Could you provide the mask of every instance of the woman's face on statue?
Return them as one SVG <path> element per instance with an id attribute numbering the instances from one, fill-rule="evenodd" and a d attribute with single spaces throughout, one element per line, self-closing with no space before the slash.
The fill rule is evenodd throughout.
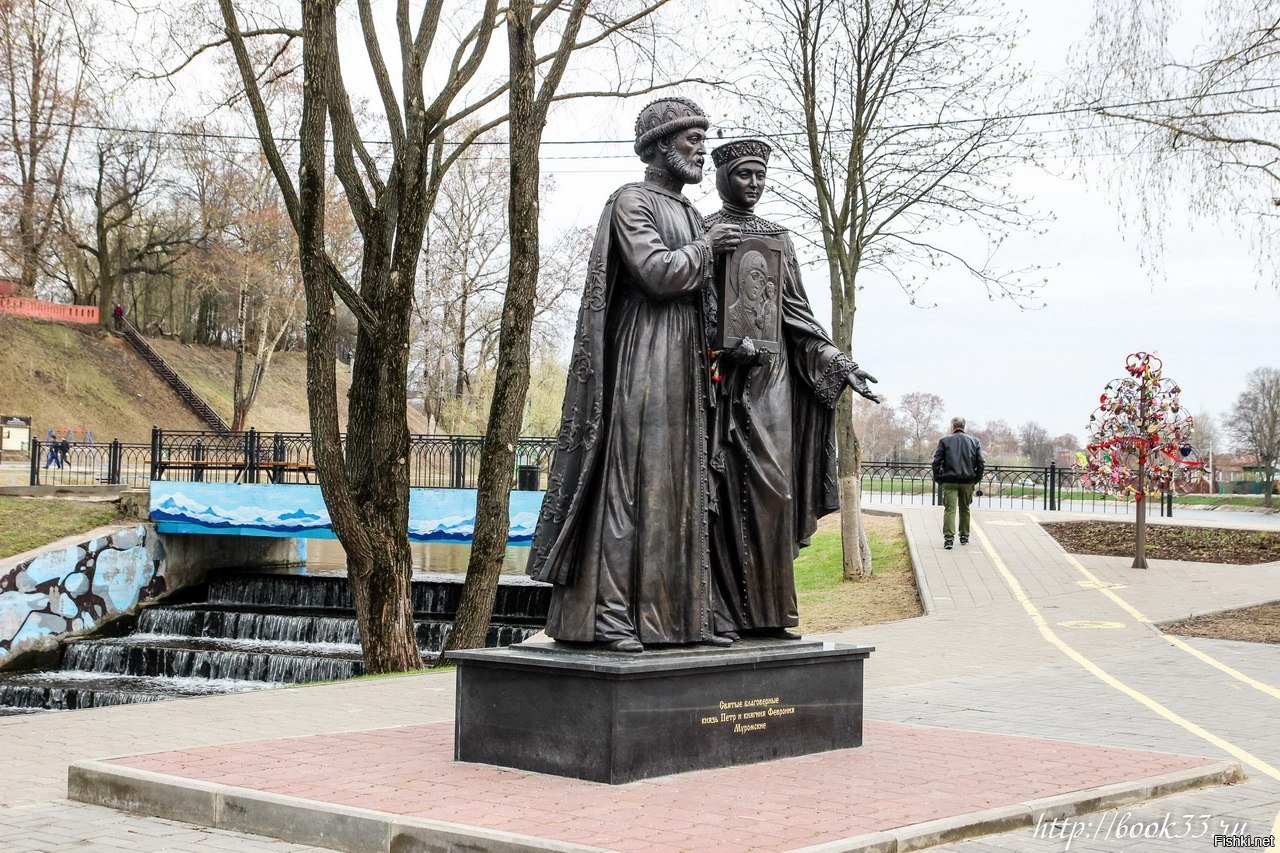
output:
<path id="1" fill-rule="evenodd" d="M 751 209 L 760 199 L 765 189 L 767 170 L 763 163 L 753 160 L 746 160 L 734 166 L 728 174 L 728 201 L 736 206 Z"/>
<path id="2" fill-rule="evenodd" d="M 740 268 L 742 285 L 746 298 L 753 303 L 759 303 L 768 277 L 765 259 L 759 252 L 751 251 L 744 257 Z"/>

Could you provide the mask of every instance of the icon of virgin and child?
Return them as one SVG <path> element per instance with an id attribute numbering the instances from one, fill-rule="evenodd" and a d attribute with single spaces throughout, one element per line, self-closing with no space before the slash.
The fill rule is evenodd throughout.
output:
<path id="1" fill-rule="evenodd" d="M 834 420 L 835 403 L 845 388 L 878 402 L 867 384 L 876 380 L 839 349 L 815 318 L 804 291 L 795 250 L 787 230 L 753 213 L 765 190 L 771 146 L 762 139 L 730 140 L 711 151 L 721 209 L 704 218 L 682 190 L 702 180 L 710 119 L 692 100 L 667 96 L 644 107 L 636 121 L 634 151 L 645 164 L 644 178 L 611 194 L 599 219 L 574 338 L 556 450 L 529 558 L 527 574 L 553 585 L 546 633 L 557 641 L 625 654 L 671 645 L 729 646 L 743 637 L 799 638 L 793 562 L 823 516 L 839 509 Z"/>

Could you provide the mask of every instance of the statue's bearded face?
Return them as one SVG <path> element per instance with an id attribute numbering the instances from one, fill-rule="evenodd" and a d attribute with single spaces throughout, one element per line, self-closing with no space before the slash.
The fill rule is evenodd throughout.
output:
<path id="1" fill-rule="evenodd" d="M 765 189 L 767 172 L 766 165 L 756 160 L 745 160 L 732 166 L 728 173 L 725 191 L 725 200 L 738 207 L 752 209 L 760 199 Z"/>
<path id="2" fill-rule="evenodd" d="M 660 144 L 660 149 L 668 169 L 672 174 L 686 184 L 700 183 L 703 177 L 703 168 L 706 154 L 705 141 L 705 131 L 699 128 L 690 128 L 676 133 Z"/>

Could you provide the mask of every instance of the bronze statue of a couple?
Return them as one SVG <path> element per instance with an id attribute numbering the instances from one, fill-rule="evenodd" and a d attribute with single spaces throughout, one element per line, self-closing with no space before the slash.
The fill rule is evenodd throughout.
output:
<path id="1" fill-rule="evenodd" d="M 595 644 L 616 652 L 641 652 L 648 645 L 697 644 L 728 646 L 745 635 L 797 639 L 798 616 L 792 563 L 823 517 L 839 508 L 834 421 L 835 402 L 845 387 L 876 401 L 866 382 L 876 381 L 836 347 L 814 317 L 803 288 L 796 253 L 786 230 L 752 213 L 765 188 L 770 146 L 758 138 L 730 141 L 712 151 L 722 209 L 704 219 L 681 190 L 702 180 L 710 119 L 695 103 L 669 96 L 647 105 L 638 116 L 634 149 L 646 166 L 644 181 L 625 185 L 609 198 L 599 221 L 576 331 L 556 452 L 526 571 L 534 578 L 554 584 L 546 632 L 555 640 Z"/>

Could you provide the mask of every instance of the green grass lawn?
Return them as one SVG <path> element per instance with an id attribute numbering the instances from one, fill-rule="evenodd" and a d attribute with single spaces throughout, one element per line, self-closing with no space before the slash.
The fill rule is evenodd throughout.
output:
<path id="1" fill-rule="evenodd" d="M 845 581 L 842 576 L 841 543 L 838 514 L 825 519 L 809 547 L 801 551 L 794 568 L 802 633 L 822 632 L 913 617 L 922 614 L 901 519 L 895 516 L 874 516 L 863 514 L 872 553 L 873 575 L 865 580 Z"/>
<path id="2" fill-rule="evenodd" d="M 1238 495 L 1183 495 L 1175 497 L 1175 504 L 1219 506 L 1236 506 L 1259 507 L 1263 506 L 1263 496 L 1259 495 L 1254 496 Z M 1273 506 L 1280 506 L 1280 499 L 1273 495 Z"/>
<path id="3" fill-rule="evenodd" d="M 116 504 L 108 503 L 0 496 L 0 559 L 36 548 L 66 536 L 86 532 L 94 528 L 116 522 L 119 518 Z"/>

